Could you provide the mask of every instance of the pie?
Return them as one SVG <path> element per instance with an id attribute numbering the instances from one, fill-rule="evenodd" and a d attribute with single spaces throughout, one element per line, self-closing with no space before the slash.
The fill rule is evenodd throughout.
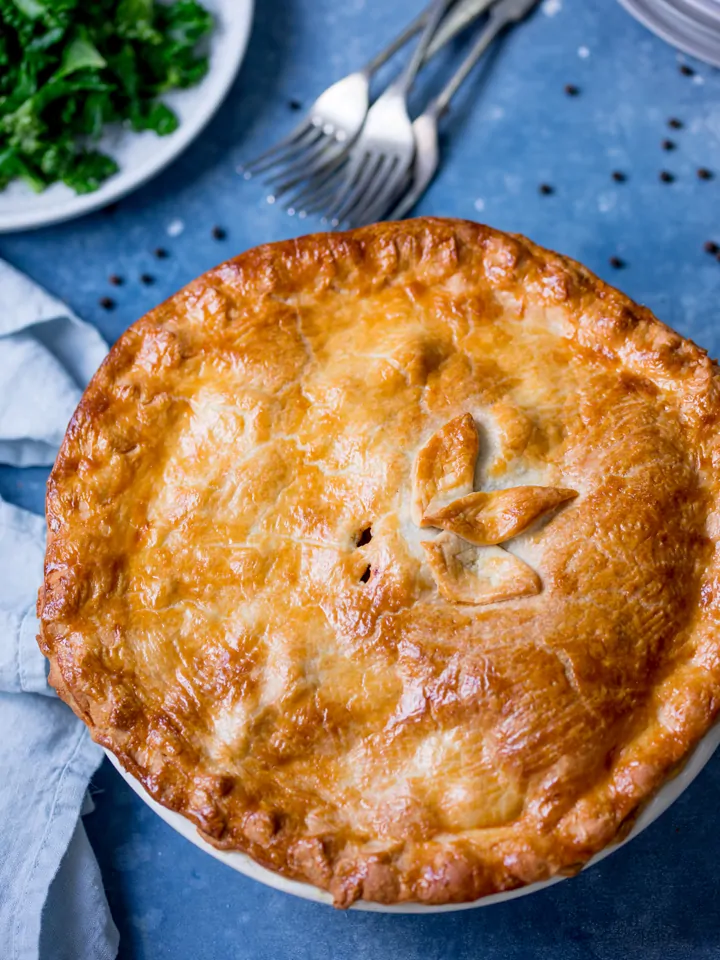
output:
<path id="1" fill-rule="evenodd" d="M 635 815 L 708 729 L 720 705 L 720 377 L 707 354 L 574 262 L 519 238 L 462 220 L 421 219 L 261 246 L 210 271 L 128 329 L 91 383 L 69 427 L 47 488 L 48 548 L 39 605 L 41 648 L 51 661 L 51 682 L 93 733 L 161 804 L 190 818 L 208 842 L 331 892 L 338 907 L 357 901 L 444 903 L 467 901 L 579 869 L 592 855 L 624 834 Z"/>

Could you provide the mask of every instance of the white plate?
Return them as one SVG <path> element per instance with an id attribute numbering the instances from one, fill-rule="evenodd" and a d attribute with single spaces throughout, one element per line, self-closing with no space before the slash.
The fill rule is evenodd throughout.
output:
<path id="1" fill-rule="evenodd" d="M 245 52 L 250 32 L 254 0 L 201 0 L 215 16 L 216 24 L 210 39 L 210 69 L 200 84 L 189 89 L 168 94 L 162 99 L 177 112 L 180 122 L 178 129 L 170 136 L 160 137 L 149 131 L 138 134 L 121 128 L 108 132 L 99 145 L 118 161 L 120 170 L 93 193 L 78 196 L 63 184 L 56 184 L 40 194 L 33 193 L 24 183 L 14 182 L 4 191 L 0 192 L 0 233 L 43 226 L 72 218 L 107 205 L 141 185 L 177 157 L 200 132 L 223 100 L 237 73 Z"/>
<path id="2" fill-rule="evenodd" d="M 720 68 L 720 3 L 716 0 L 620 0 L 621 4 L 644 25 L 672 45 L 715 66 Z"/>
<path id="3" fill-rule="evenodd" d="M 201 849 L 240 873 L 277 890 L 319 903 L 332 904 L 332 896 L 306 883 L 287 879 L 257 864 L 244 853 L 219 851 L 201 838 L 191 822 L 179 814 L 168 810 L 153 800 L 137 780 L 123 769 L 115 756 L 106 750 L 109 759 L 133 790 L 170 826 Z M 607 847 L 588 862 L 585 869 L 600 861 L 636 836 L 662 814 L 690 784 L 710 759 L 720 742 L 720 723 L 717 723 L 702 740 L 679 773 L 665 784 L 642 810 L 624 842 Z M 412 903 L 393 905 L 364 902 L 358 902 L 351 909 L 374 912 L 405 914 L 423 914 L 449 912 L 487 906 L 533 893 L 566 879 L 558 877 L 510 891 L 489 896 L 473 902 L 435 906 Z"/>

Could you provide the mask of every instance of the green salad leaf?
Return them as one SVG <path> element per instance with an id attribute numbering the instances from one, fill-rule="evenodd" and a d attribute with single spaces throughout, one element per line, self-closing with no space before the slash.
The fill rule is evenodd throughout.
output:
<path id="1" fill-rule="evenodd" d="M 108 124 L 123 124 L 135 131 L 153 131 L 163 137 L 178 128 L 177 116 L 159 99 L 170 90 L 192 86 L 204 78 L 209 63 L 199 48 L 214 27 L 211 14 L 196 0 L 161 2 L 154 0 L 0 0 L 0 190 L 19 178 L 37 192 L 60 180 L 78 193 L 91 192 L 118 169 L 114 160 L 97 149 L 97 142 Z"/>
<path id="2" fill-rule="evenodd" d="M 64 48 L 60 67 L 54 74 L 54 78 L 59 78 L 80 70 L 101 70 L 107 66 L 107 62 L 88 38 L 86 30 L 79 30 L 73 40 Z"/>

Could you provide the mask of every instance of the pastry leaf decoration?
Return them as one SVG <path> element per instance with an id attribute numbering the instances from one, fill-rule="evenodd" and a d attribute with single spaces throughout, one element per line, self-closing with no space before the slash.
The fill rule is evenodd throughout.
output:
<path id="1" fill-rule="evenodd" d="M 541 516 L 577 495 L 576 491 L 565 488 L 529 485 L 488 492 L 472 491 L 479 446 L 477 430 L 470 413 L 452 419 L 429 438 L 416 457 L 413 481 L 413 518 L 420 527 L 434 527 L 445 531 L 435 539 L 422 542 L 427 561 L 441 595 L 452 603 L 485 604 L 540 593 L 540 577 L 527 563 L 502 549 L 499 545 L 524 532 Z"/>

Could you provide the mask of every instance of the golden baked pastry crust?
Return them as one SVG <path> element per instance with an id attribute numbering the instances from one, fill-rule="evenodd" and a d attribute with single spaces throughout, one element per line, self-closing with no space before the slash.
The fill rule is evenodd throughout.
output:
<path id="1" fill-rule="evenodd" d="M 469 900 L 576 869 L 612 840 L 708 728 L 717 710 L 720 675 L 719 379 L 707 355 L 577 264 L 526 241 L 469 222 L 423 219 L 259 247 L 207 273 L 126 331 L 93 380 L 70 425 L 47 488 L 48 549 L 39 605 L 42 649 L 51 661 L 51 682 L 93 732 L 160 803 L 185 815 L 218 847 L 246 851 L 261 864 L 331 891 L 340 907 L 358 899 L 439 903 Z M 477 492 L 538 485 L 578 493 L 509 542 L 485 548 L 522 560 L 537 578 L 539 593 L 476 607 L 442 598 L 422 542 L 456 535 L 417 525 L 412 478 L 418 451 L 446 424 L 469 413 L 478 430 Z"/>

